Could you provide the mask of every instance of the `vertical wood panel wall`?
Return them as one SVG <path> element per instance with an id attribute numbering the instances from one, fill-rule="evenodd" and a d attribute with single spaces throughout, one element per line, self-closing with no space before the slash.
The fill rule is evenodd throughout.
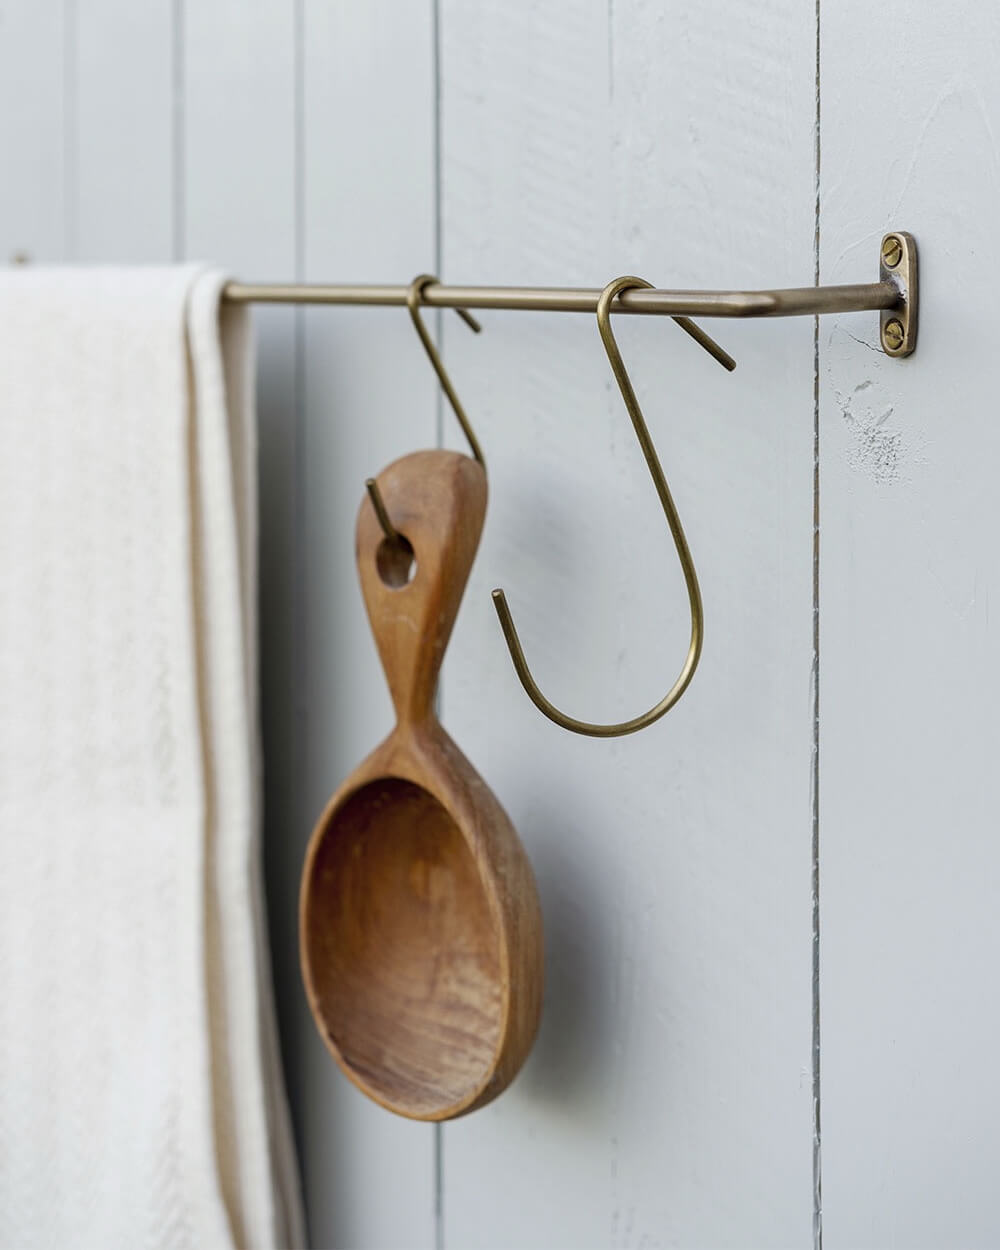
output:
<path id="1" fill-rule="evenodd" d="M 0 260 L 25 251 L 38 263 L 216 260 L 244 277 L 397 281 L 434 268 L 450 281 L 598 285 L 626 271 L 672 287 L 782 286 L 873 278 L 878 237 L 893 225 L 918 235 L 924 278 L 920 351 L 903 364 L 877 354 L 875 316 L 784 321 L 713 324 L 740 367 L 730 377 L 664 319 L 623 319 L 619 337 L 684 519 L 702 580 L 708 625 L 703 665 L 686 699 L 651 732 L 610 743 L 566 736 L 538 716 L 517 686 L 488 596 L 503 584 L 540 683 L 557 703 L 589 719 L 621 719 L 652 703 L 670 683 L 686 647 L 683 582 L 591 317 L 486 313 L 481 337 L 440 317 L 445 355 L 486 449 L 492 487 L 487 529 L 441 685 L 442 719 L 510 810 L 537 868 L 547 928 L 547 999 L 539 1045 L 517 1085 L 491 1108 L 440 1129 L 394 1119 L 367 1102 L 333 1069 L 308 1018 L 297 970 L 295 903 L 305 838 L 328 792 L 390 727 L 390 707 L 354 580 L 353 525 L 364 478 L 409 449 L 460 442 L 403 310 L 258 310 L 266 861 L 282 1040 L 315 1246 L 363 1250 L 587 1250 L 600 1247 L 778 1248 L 983 1247 L 996 1245 L 992 958 L 996 945 L 997 624 L 990 612 L 998 527 L 990 342 L 998 163 L 1000 18 L 908 3 L 887 14 L 861 2 L 623 0 L 522 5 L 505 0 L 147 0 L 0 0 Z"/>
<path id="2" fill-rule="evenodd" d="M 995 611 L 1000 533 L 996 380 L 990 343 L 1000 320 L 993 297 L 1000 254 L 995 231 L 999 205 L 1000 14 L 994 7 L 904 4 L 893 9 L 893 51 L 886 59 L 880 14 L 857 0 L 823 7 L 821 277 L 833 283 L 865 262 L 882 231 L 899 222 L 920 240 L 923 278 L 919 352 L 900 370 L 870 350 L 874 327 L 832 318 L 820 340 L 822 440 L 821 730 L 822 1034 L 824 1201 L 828 1247 L 898 1246 L 916 1250 L 1000 1245 L 995 1179 L 1000 1158 L 995 1125 L 1000 1089 L 994 1042 L 998 1013 L 996 961 L 1000 938 L 997 760 L 1000 749 L 1000 624 Z"/>
<path id="3" fill-rule="evenodd" d="M 706 656 L 690 693 L 653 731 L 610 742 L 565 735 L 539 716 L 516 684 L 488 592 L 504 585 L 539 683 L 561 707 L 590 720 L 621 720 L 648 707 L 667 690 L 685 655 L 690 622 L 678 561 L 591 317 L 489 316 L 478 340 L 447 324 L 445 348 L 481 427 L 491 474 L 492 512 L 443 685 L 444 720 L 506 801 L 539 873 L 548 948 L 548 1003 L 534 1061 L 506 1100 L 444 1131 L 445 1234 L 454 1247 L 715 1246 L 807 1245 L 811 1236 L 811 973 L 810 830 L 813 399 L 812 325 L 805 320 L 766 327 L 717 323 L 711 329 L 740 362 L 730 376 L 668 321 L 621 320 L 617 332 L 687 528 L 705 594 Z M 451 0 L 443 5 L 443 265 L 450 278 L 600 285 L 623 271 L 676 287 L 809 282 L 813 261 L 814 15 L 796 2 L 743 9 L 641 3 L 535 7 Z"/>

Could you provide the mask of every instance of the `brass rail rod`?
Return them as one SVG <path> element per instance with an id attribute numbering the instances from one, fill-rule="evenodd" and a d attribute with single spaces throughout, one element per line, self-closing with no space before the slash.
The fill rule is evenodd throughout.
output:
<path id="1" fill-rule="evenodd" d="M 900 309 L 906 301 L 900 287 L 890 280 L 875 283 L 756 291 L 703 291 L 632 289 L 622 292 L 613 303 L 614 312 L 654 315 L 722 317 L 806 316 L 829 313 Z M 595 313 L 601 293 L 599 289 L 490 287 L 455 286 L 436 284 L 425 287 L 422 301 L 427 307 Z M 224 288 L 225 299 L 241 303 L 406 306 L 408 288 L 404 285 L 253 284 L 231 281 Z"/>

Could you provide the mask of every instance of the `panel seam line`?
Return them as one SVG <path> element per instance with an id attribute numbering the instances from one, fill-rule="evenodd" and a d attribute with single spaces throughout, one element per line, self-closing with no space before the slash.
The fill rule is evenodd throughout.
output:
<path id="1" fill-rule="evenodd" d="M 813 330 L 813 525 L 812 550 L 812 678 L 811 821 L 811 890 L 812 912 L 811 989 L 812 1136 L 813 1250 L 822 1250 L 823 1233 L 822 1218 L 821 1050 L 820 975 L 820 663 L 820 326 L 816 315 Z M 821 0 L 815 2 L 815 114 L 814 157 L 814 285 L 820 285 L 821 166 Z"/>
<path id="2" fill-rule="evenodd" d="M 76 0 L 63 0 L 63 69 L 62 151 L 63 169 L 63 244 L 64 260 L 78 261 L 79 229 L 79 135 L 77 123 L 79 107 L 78 38 L 78 14 Z"/>
<path id="3" fill-rule="evenodd" d="M 441 9 L 440 0 L 432 0 L 431 7 L 432 102 L 433 246 L 433 272 L 440 279 L 443 260 L 442 186 L 442 140 Z M 445 1250 L 444 1216 L 444 1126 L 437 1122 L 432 1129 L 433 1153 L 433 1229 L 435 1250 Z M 444 444 L 444 407 L 442 389 L 435 381 L 435 445 L 441 449 Z M 434 313 L 434 335 L 440 351 L 443 347 L 443 309 L 436 309 Z M 442 696 L 442 684 L 440 678 L 435 699 L 437 716 L 441 716 Z"/>
<path id="4" fill-rule="evenodd" d="M 171 151 L 172 196 L 171 249 L 173 260 L 178 262 L 184 259 L 186 250 L 185 207 L 186 192 L 185 181 L 185 74 L 184 55 L 185 21 L 184 0 L 172 0 L 172 45 L 171 90 L 172 120 Z"/>

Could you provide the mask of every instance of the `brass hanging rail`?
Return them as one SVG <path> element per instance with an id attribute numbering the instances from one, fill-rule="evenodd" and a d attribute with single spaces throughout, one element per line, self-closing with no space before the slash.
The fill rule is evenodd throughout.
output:
<path id="1" fill-rule="evenodd" d="M 639 289 L 623 290 L 614 300 L 611 312 L 682 317 L 729 317 L 807 316 L 858 311 L 878 311 L 881 315 L 881 346 L 890 356 L 907 356 L 914 350 L 916 338 L 917 270 L 916 246 L 911 236 L 899 231 L 884 236 L 879 250 L 879 281 L 873 283 L 754 291 L 703 291 Z M 426 307 L 596 313 L 602 293 L 600 289 L 456 286 L 430 283 L 423 289 L 422 302 Z M 224 296 L 232 302 L 283 304 L 407 306 L 410 285 L 343 285 L 280 283 L 247 283 L 232 281 L 224 288 Z"/>
<path id="2" fill-rule="evenodd" d="M 746 317 L 810 315 L 821 313 L 892 309 L 900 305 L 900 290 L 895 284 L 879 283 L 757 291 L 699 291 L 640 289 L 625 291 L 616 298 L 614 312 L 635 314 Z M 475 287 L 438 284 L 424 289 L 423 302 L 428 307 L 595 313 L 601 293 L 601 289 L 567 288 Z M 407 285 L 250 284 L 232 281 L 225 286 L 225 298 L 237 302 L 347 305 L 406 306 Z"/>

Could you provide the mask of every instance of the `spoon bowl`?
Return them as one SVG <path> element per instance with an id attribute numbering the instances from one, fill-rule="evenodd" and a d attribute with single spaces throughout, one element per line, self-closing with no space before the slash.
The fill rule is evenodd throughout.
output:
<path id="1" fill-rule="evenodd" d="M 348 795 L 328 822 L 311 872 L 309 907 L 329 922 L 311 928 L 309 957 L 319 1009 L 341 1058 L 359 1085 L 377 1100 L 418 1116 L 474 1098 L 488 1075 L 503 1026 L 500 944 L 490 902 L 465 838 L 445 807 L 426 789 L 400 777 L 373 781 Z"/>

